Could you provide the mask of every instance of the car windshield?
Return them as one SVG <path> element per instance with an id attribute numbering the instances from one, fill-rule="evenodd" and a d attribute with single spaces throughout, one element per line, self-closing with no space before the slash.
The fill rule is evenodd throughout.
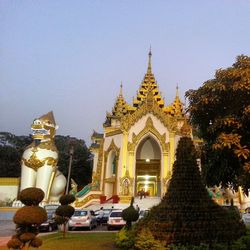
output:
<path id="1" fill-rule="evenodd" d="M 74 216 L 86 216 L 87 215 L 87 211 L 75 211 L 74 214 Z"/>
<path id="2" fill-rule="evenodd" d="M 110 215 L 110 217 L 122 217 L 122 212 L 118 211 L 114 212 L 113 211 Z"/>
<path id="3" fill-rule="evenodd" d="M 54 215 L 54 213 L 47 213 L 47 215 L 48 219 L 52 219 Z"/>

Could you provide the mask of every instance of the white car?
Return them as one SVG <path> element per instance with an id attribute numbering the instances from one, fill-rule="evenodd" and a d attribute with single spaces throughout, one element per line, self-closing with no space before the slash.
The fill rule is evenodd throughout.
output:
<path id="1" fill-rule="evenodd" d="M 124 225 L 125 227 L 126 221 L 123 220 L 122 215 L 122 210 L 113 210 L 109 215 L 107 223 L 107 228 L 108 230 L 115 229 L 119 229 L 123 227 Z"/>
<path id="2" fill-rule="evenodd" d="M 242 219 L 245 224 L 245 225 L 249 226 L 250 224 L 250 207 L 248 207 L 248 209 L 247 207 L 242 215 Z"/>
<path id="3" fill-rule="evenodd" d="M 97 221 L 95 216 L 94 211 L 85 209 L 81 210 L 75 210 L 74 214 L 73 215 L 70 219 L 68 223 L 68 230 L 72 230 L 74 228 L 78 228 L 85 227 L 91 230 L 95 227 L 97 226 Z"/>

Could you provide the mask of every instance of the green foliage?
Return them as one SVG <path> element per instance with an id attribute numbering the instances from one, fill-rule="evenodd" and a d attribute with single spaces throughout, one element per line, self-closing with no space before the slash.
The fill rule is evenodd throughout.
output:
<path id="1" fill-rule="evenodd" d="M 140 250 L 149 250 L 147 249 L 156 250 L 162 250 L 167 249 L 163 246 L 165 245 L 164 243 L 159 241 L 160 240 L 156 240 L 149 229 L 150 228 L 144 227 L 146 228 L 142 228 L 141 230 L 137 235 L 135 239 L 135 246 L 134 244 L 135 249 Z"/>
<path id="2" fill-rule="evenodd" d="M 72 137 L 66 136 L 59 136 L 59 135 L 55 137 L 55 143 L 59 152 L 59 163 L 58 161 L 59 170 L 66 176 L 68 176 L 68 168 L 70 155 L 69 152 L 71 147 L 74 148 L 71 174 L 71 178 L 73 178 L 80 188 L 86 185 L 91 182 L 92 172 L 92 155 L 85 144 L 84 140 L 80 140 Z"/>
<path id="3" fill-rule="evenodd" d="M 69 194 L 67 195 L 62 195 L 59 200 L 59 202 L 63 205 L 67 205 L 73 203 L 75 201 L 75 197 L 73 195 Z"/>
<path id="4" fill-rule="evenodd" d="M 32 205 L 36 206 L 43 200 L 44 196 L 44 191 L 39 188 L 29 187 L 31 188 L 27 188 L 21 191 L 18 198 L 21 202 L 27 206 L 31 206 Z"/>
<path id="5" fill-rule="evenodd" d="M 185 245 L 191 245 L 198 246 L 201 244 L 214 244 L 218 242 L 227 242 L 239 237 L 244 233 L 245 227 L 240 221 L 235 218 L 230 217 L 229 213 L 217 204 L 211 200 L 207 191 L 201 180 L 200 172 L 197 165 L 195 148 L 190 138 L 184 137 L 179 140 L 176 155 L 176 160 L 174 164 L 172 177 L 166 194 L 163 198 L 160 204 L 152 208 L 149 212 L 148 216 L 138 222 L 136 231 L 139 232 L 145 227 L 149 228 L 154 238 L 166 242 L 166 244 Z"/>
<path id="6" fill-rule="evenodd" d="M 243 186 L 246 193 L 250 187 L 250 133 L 249 129 L 250 125 L 250 57 L 242 55 L 237 57 L 236 62 L 229 68 L 217 70 L 214 79 L 206 81 L 198 90 L 189 90 L 186 94 L 189 100 L 189 104 L 190 120 L 192 124 L 197 130 L 200 137 L 204 139 L 205 143 L 202 149 L 202 169 L 204 178 L 208 186 L 212 186 L 220 184 L 224 186 L 232 185 L 236 190 L 238 186 Z"/>
<path id="7" fill-rule="evenodd" d="M 129 230 L 124 227 L 116 234 L 115 242 L 116 246 L 120 249 L 125 249 L 123 250 L 130 249 L 134 246 L 135 241 L 133 233 Z"/>
<path id="8" fill-rule="evenodd" d="M 128 229 L 131 228 L 132 223 L 133 221 L 137 221 L 139 217 L 139 212 L 135 209 L 133 205 L 134 199 L 134 197 L 132 197 L 131 201 L 130 206 L 123 210 L 122 213 L 122 217 L 126 222 L 126 226 Z"/>

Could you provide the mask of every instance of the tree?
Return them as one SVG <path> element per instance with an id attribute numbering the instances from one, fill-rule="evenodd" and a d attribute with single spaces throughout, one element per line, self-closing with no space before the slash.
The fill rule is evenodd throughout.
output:
<path id="1" fill-rule="evenodd" d="M 71 178 L 73 178 L 80 188 L 84 187 L 86 185 L 91 182 L 92 170 L 92 155 L 88 149 L 84 141 L 72 137 L 66 136 L 68 137 L 62 136 L 56 136 L 55 139 L 55 143 L 58 149 L 59 153 L 59 160 L 58 164 L 59 166 L 59 170 L 66 176 L 68 176 L 68 170 L 70 154 L 69 151 L 72 146 L 74 151 L 73 156 L 71 175 Z"/>
<path id="2" fill-rule="evenodd" d="M 236 189 L 241 185 L 245 192 L 250 188 L 250 95 L 250 57 L 242 55 L 237 57 L 236 62 L 229 68 L 217 70 L 214 79 L 206 81 L 198 90 L 189 90 L 186 94 L 189 101 L 190 122 L 197 129 L 199 137 L 204 138 L 204 143 L 202 161 L 202 171 L 207 185 L 212 186 L 221 184 L 226 187 L 229 185 Z"/>
<path id="3" fill-rule="evenodd" d="M 44 192 L 38 188 L 26 188 L 20 192 L 19 196 L 19 200 L 25 205 L 16 212 L 13 218 L 14 223 L 17 224 L 17 232 L 7 244 L 8 248 L 25 250 L 30 247 L 38 247 L 42 245 L 42 240 L 36 236 L 39 232 L 38 228 L 40 224 L 41 224 L 47 220 L 47 213 L 45 209 L 41 207 L 39 207 L 39 203 L 43 200 L 44 196 Z"/>
<path id="4" fill-rule="evenodd" d="M 201 180 L 200 172 L 196 161 L 197 155 L 193 144 L 190 138 L 184 137 L 180 139 L 177 149 L 176 158 L 173 168 L 173 172 L 166 195 L 163 198 L 159 205 L 153 207 L 145 218 L 138 222 L 136 233 L 138 236 L 143 228 L 148 228 L 151 232 L 155 239 L 165 242 L 166 245 L 172 244 L 191 245 L 209 244 L 210 246 L 218 242 L 227 242 L 239 238 L 245 231 L 245 227 L 239 218 L 230 215 L 227 210 L 221 207 L 210 198 L 206 189 Z"/>

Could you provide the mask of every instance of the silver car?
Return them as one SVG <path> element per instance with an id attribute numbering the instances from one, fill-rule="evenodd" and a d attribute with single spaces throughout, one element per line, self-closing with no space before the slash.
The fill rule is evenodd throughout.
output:
<path id="1" fill-rule="evenodd" d="M 70 230 L 78 228 L 87 228 L 90 230 L 97 226 L 97 221 L 95 216 L 94 211 L 85 209 L 81 210 L 75 210 L 75 211 L 73 215 L 70 219 L 68 223 L 68 230 Z"/>

